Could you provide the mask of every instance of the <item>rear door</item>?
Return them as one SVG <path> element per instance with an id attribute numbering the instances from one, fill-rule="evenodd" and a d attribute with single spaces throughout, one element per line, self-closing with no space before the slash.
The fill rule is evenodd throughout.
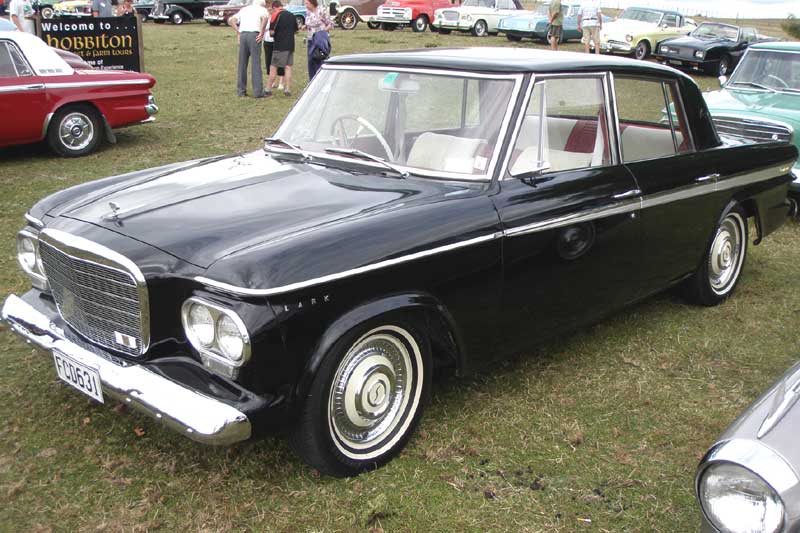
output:
<path id="1" fill-rule="evenodd" d="M 574 328 L 637 298 L 643 291 L 636 278 L 640 263 L 639 191 L 633 176 L 619 161 L 613 130 L 607 127 L 612 116 L 608 104 L 608 76 L 584 74 L 566 77 L 538 77 L 509 156 L 507 175 L 500 182 L 500 192 L 493 198 L 504 227 L 504 280 L 502 310 L 507 340 L 516 347 Z"/>
<path id="2" fill-rule="evenodd" d="M 14 41 L 0 39 L 0 118 L 0 144 L 7 145 L 39 141 L 44 135 L 43 130 L 47 113 L 47 97 L 44 84 L 41 78 L 37 76 Z"/>

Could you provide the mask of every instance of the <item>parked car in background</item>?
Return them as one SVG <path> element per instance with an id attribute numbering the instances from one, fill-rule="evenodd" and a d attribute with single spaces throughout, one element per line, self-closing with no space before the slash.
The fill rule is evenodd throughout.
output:
<path id="1" fill-rule="evenodd" d="M 56 0 L 34 0 L 32 3 L 35 10 L 40 14 L 41 18 L 46 19 L 51 19 L 55 14 L 54 4 L 57 3 Z"/>
<path id="2" fill-rule="evenodd" d="M 409 25 L 414 32 L 423 32 L 430 27 L 431 22 L 434 18 L 434 14 L 436 10 L 460 5 L 458 0 L 387 0 L 378 10 L 375 22 L 381 24 L 382 29 L 391 31 L 399 27 Z"/>
<path id="3" fill-rule="evenodd" d="M 448 34 L 452 31 L 470 32 L 475 36 L 484 36 L 498 33 L 498 25 L 501 19 L 520 13 L 523 9 L 519 0 L 464 0 L 459 7 L 451 7 L 435 10 L 434 19 L 432 25 L 433 29 L 443 34 Z"/>
<path id="4" fill-rule="evenodd" d="M 202 19 L 206 8 L 215 5 L 214 0 L 158 0 L 155 6 L 148 16 L 157 23 L 163 23 L 168 21 L 175 25 L 179 25 L 197 19 Z"/>
<path id="5" fill-rule="evenodd" d="M 26 294 L 8 296 L 0 313 L 12 331 L 51 353 L 58 377 L 96 400 L 118 399 L 200 442 L 224 445 L 288 428 L 292 446 L 305 461 L 327 475 L 352 475 L 385 464 L 405 446 L 422 414 L 435 373 L 466 372 L 578 328 L 666 288 L 681 284 L 689 301 L 714 306 L 733 294 L 742 273 L 753 227 L 759 242 L 786 221 L 789 171 L 799 152 L 787 143 L 723 143 L 716 134 L 697 85 L 686 75 L 655 63 L 525 48 L 478 48 L 388 52 L 333 57 L 325 63 L 262 151 L 177 163 L 87 183 L 48 196 L 31 207 L 18 238 L 18 260 L 33 286 Z"/>
<path id="6" fill-rule="evenodd" d="M 91 9 L 92 5 L 91 0 L 66 0 L 66 1 L 55 3 L 52 7 L 55 17 L 75 17 L 79 18 L 84 17 L 91 17 L 92 15 Z"/>
<path id="7" fill-rule="evenodd" d="M 549 21 L 549 1 L 538 5 L 534 11 L 524 11 L 516 15 L 501 19 L 498 25 L 498 31 L 505 34 L 509 41 L 519 41 L 524 38 L 539 40 L 546 43 Z M 577 21 L 581 8 L 581 4 L 562 3 L 562 12 L 564 16 L 562 43 L 571 40 L 580 39 L 584 36 L 578 29 Z M 607 16 L 603 15 L 604 25 L 612 19 Z"/>
<path id="8" fill-rule="evenodd" d="M 305 24 L 306 9 L 304 0 L 289 0 L 284 4 L 284 8 L 295 16 L 299 28 Z M 323 1 L 323 6 L 325 3 Z"/>
<path id="9" fill-rule="evenodd" d="M 633 54 L 636 59 L 644 59 L 657 49 L 659 43 L 666 39 L 688 34 L 696 28 L 695 22 L 676 11 L 637 7 L 629 7 L 624 10 L 615 21 L 604 23 L 601 33 L 600 49 L 605 52 L 616 53 Z"/>
<path id="10" fill-rule="evenodd" d="M 384 0 L 332 0 L 328 5 L 332 17 L 337 25 L 346 30 L 352 30 L 356 28 L 359 22 L 367 22 L 371 28 L 375 27 L 378 7 L 383 4 Z"/>
<path id="11" fill-rule="evenodd" d="M 35 36 L 17 31 L 0 33 L 0 116 L 4 117 L 0 124 L 0 146 L 30 143 L 46 140 L 52 150 L 61 156 L 72 157 L 83 156 L 94 151 L 103 139 L 116 142 L 112 129 L 152 121 L 158 110 L 150 91 L 156 80 L 148 74 L 120 71 L 104 71 L 88 69 L 73 61 L 79 68 L 73 68 L 62 58 L 65 54 L 57 52 Z"/>
<path id="12" fill-rule="evenodd" d="M 228 0 L 228 2 L 224 4 L 217 4 L 209 6 L 204 9 L 203 19 L 208 23 L 214 26 L 217 26 L 221 24 L 227 24 L 230 17 L 236 14 L 245 6 L 250 4 L 250 0 Z"/>
<path id="13" fill-rule="evenodd" d="M 756 29 L 752 27 L 742 27 L 723 23 L 707 22 L 701 24 L 687 36 L 668 39 L 661 42 L 653 54 L 658 60 L 671 66 L 705 72 L 711 74 L 721 76 L 728 75 L 736 66 L 747 48 L 752 44 L 763 41 L 771 41 L 776 39 L 759 36 Z"/>
<path id="14" fill-rule="evenodd" d="M 155 7 L 156 0 L 136 0 L 133 4 L 134 9 L 136 13 L 140 18 L 142 22 L 146 21 Z"/>
<path id="15" fill-rule="evenodd" d="M 769 533 L 800 531 L 800 448 L 797 444 L 797 436 L 800 431 L 800 364 L 795 364 L 759 398 L 751 404 L 708 450 L 697 469 L 695 489 L 702 512 L 702 532 L 747 531 Z"/>
<path id="16" fill-rule="evenodd" d="M 729 80 L 722 79 L 723 85 L 719 91 L 709 92 L 704 95 L 718 132 L 724 135 L 763 142 L 779 140 L 800 146 L 800 42 L 769 42 L 752 45 L 748 48 Z M 794 181 L 790 188 L 794 215 L 798 214 L 797 206 L 800 201 L 800 162 L 793 167 Z"/>

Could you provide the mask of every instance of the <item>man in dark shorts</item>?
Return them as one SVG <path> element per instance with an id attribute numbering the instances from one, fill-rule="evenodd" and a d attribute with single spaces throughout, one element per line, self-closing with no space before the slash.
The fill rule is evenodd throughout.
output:
<path id="1" fill-rule="evenodd" d="M 561 2 L 560 0 L 552 0 L 549 5 L 549 24 L 547 37 L 551 45 L 551 50 L 557 50 L 563 34 L 563 19 L 564 21 Z"/>
<path id="2" fill-rule="evenodd" d="M 270 67 L 269 78 L 267 85 L 268 91 L 264 94 L 271 95 L 271 89 L 279 68 L 285 68 L 284 83 L 284 95 L 291 96 L 291 82 L 294 48 L 295 50 L 295 34 L 298 30 L 295 16 L 290 12 L 281 9 L 273 24 L 269 27 L 274 41 L 273 46 L 272 63 Z M 273 9 L 279 9 L 283 6 L 280 0 L 273 0 L 272 5 Z"/>

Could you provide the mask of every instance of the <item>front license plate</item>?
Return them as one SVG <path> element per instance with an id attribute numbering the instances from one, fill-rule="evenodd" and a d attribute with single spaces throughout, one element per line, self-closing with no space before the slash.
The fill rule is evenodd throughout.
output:
<path id="1" fill-rule="evenodd" d="M 70 385 L 98 401 L 104 403 L 99 372 L 92 368 L 78 362 L 59 352 L 54 351 L 53 356 L 58 377 Z"/>

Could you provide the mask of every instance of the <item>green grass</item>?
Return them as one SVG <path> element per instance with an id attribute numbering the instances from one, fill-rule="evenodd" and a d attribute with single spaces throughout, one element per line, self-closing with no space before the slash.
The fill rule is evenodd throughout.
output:
<path id="1" fill-rule="evenodd" d="M 728 303 L 713 309 L 692 308 L 670 294 L 661 295 L 591 327 L 532 350 L 484 375 L 439 383 L 417 434 L 402 455 L 380 470 L 348 480 L 322 478 L 297 460 L 280 437 L 225 448 L 209 448 L 192 442 L 133 412 L 116 412 L 113 405 L 97 405 L 57 381 L 50 356 L 37 353 L 3 328 L 0 350 L 0 531 L 26 530 L 89 531 L 344 531 L 369 529 L 403 531 L 695 531 L 699 519 L 692 493 L 693 469 L 704 450 L 737 414 L 797 358 L 800 336 L 797 317 L 800 312 L 800 226 L 792 222 L 751 251 L 738 292 Z M 56 159 L 41 145 L 0 150 L 0 293 L 20 292 L 29 285 L 15 264 L 14 236 L 28 207 L 43 195 L 86 180 L 174 161 L 259 148 L 261 138 L 272 133 L 294 100 L 280 95 L 266 101 L 235 97 L 235 41 L 231 30 L 197 23 L 182 27 L 145 25 L 146 66 L 159 80 L 154 92 L 161 109 L 157 123 L 119 131 L 119 144 L 78 160 Z M 335 32 L 334 53 L 418 47 L 508 44 L 505 39 L 371 31 L 361 26 L 354 32 Z M 700 77 L 703 88 L 717 87 L 714 78 Z M 305 70 L 299 58 L 297 82 L 305 81 Z"/>

